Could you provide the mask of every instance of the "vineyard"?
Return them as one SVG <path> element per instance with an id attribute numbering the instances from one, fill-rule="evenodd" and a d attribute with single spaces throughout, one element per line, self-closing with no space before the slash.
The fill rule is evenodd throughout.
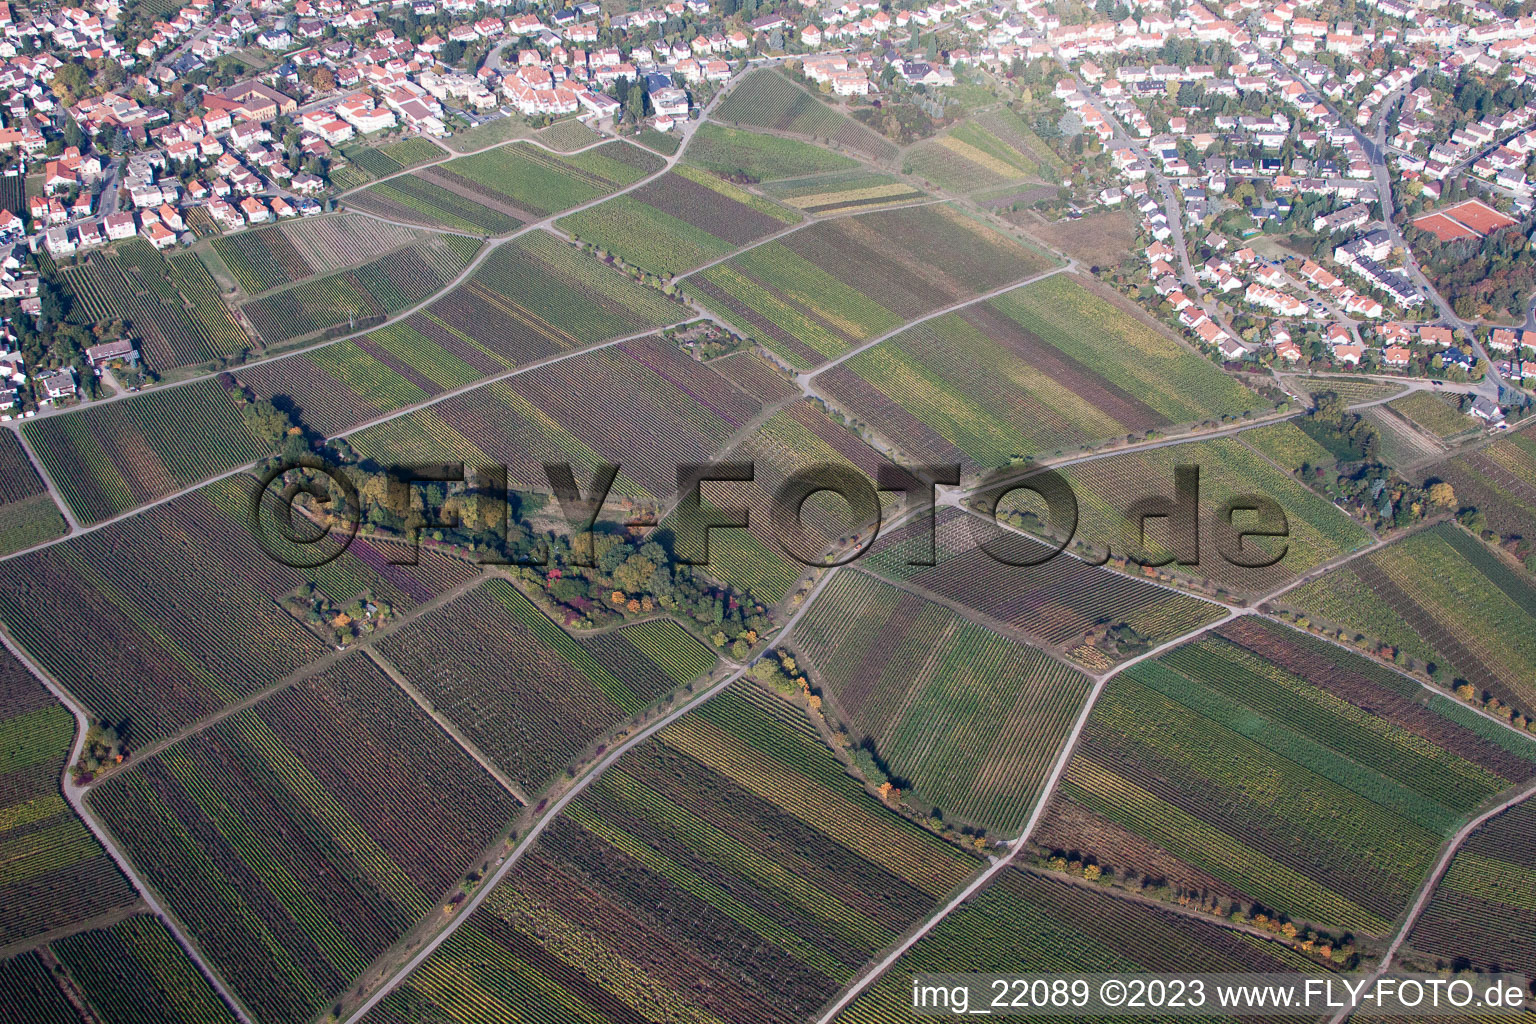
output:
<path id="1" fill-rule="evenodd" d="M 1041 792 L 1043 784 L 1088 691 L 1088 679 L 1030 647 L 986 629 L 941 606 L 860 573 L 843 572 L 821 594 L 797 626 L 792 647 L 811 666 L 829 704 L 848 727 L 854 743 L 869 743 L 893 776 L 908 780 L 917 804 L 942 808 L 945 819 L 960 818 L 1010 835 L 1018 831 Z"/>
<path id="2" fill-rule="evenodd" d="M 1485 799 L 1536 774 L 1536 744 L 1503 745 L 1423 706 L 1413 684 L 1360 657 L 1287 628 L 1248 616 L 1115 677 L 1097 702 L 1056 798 L 1088 813 L 1057 820 L 1104 820 L 1111 829 L 1041 831 L 1034 839 L 1041 846 L 1081 851 L 1116 871 L 1147 872 L 1148 850 L 1186 864 L 1237 894 L 1301 921 L 1384 935 L 1427 873 L 1442 843 Z"/>
<path id="3" fill-rule="evenodd" d="M 1265 973 L 1318 972 L 1316 966 L 1278 943 L 1265 942 L 1210 924 L 1119 898 L 1105 892 L 1010 868 L 1000 874 L 977 896 L 953 911 L 835 1019 L 836 1024 L 888 1024 L 913 1020 L 911 976 L 923 973 L 986 972 L 1016 975 L 1024 964 L 1031 973 Z M 1162 1019 L 1141 1014 L 1143 1020 Z"/>
<path id="4" fill-rule="evenodd" d="M 669 343 L 650 337 L 576 356 L 448 398 L 434 405 L 354 434 L 349 440 L 357 453 L 385 464 L 426 461 L 459 461 L 508 467 L 510 486 L 544 491 L 548 486 L 543 462 L 574 463 L 579 477 L 591 472 L 601 460 L 622 466 L 614 496 L 663 496 L 675 490 L 677 464 L 705 461 L 760 409 L 757 403 Z"/>
<path id="5" fill-rule="evenodd" d="M 678 137 L 652 128 L 645 128 L 631 138 L 634 143 L 665 157 L 669 157 L 675 154 L 681 146 L 681 142 Z"/>
<path id="6" fill-rule="evenodd" d="M 422 550 L 420 566 L 390 565 L 381 549 L 359 536 L 344 555 L 318 569 L 298 570 L 277 563 L 255 542 L 248 525 L 253 480 L 240 475 L 215 483 L 120 522 L 0 564 L 0 618 L 18 642 L 100 719 L 115 723 L 132 749 L 165 737 L 193 721 L 271 685 L 334 647 L 276 602 L 310 581 L 336 602 L 350 601 L 364 591 L 402 612 L 472 577 L 478 569 Z"/>
<path id="7" fill-rule="evenodd" d="M 1439 394 L 1429 391 L 1417 391 L 1387 403 L 1386 408 L 1394 411 L 1438 440 L 1445 441 L 1458 436 L 1471 434 L 1479 428 L 1480 421 L 1460 411 L 1457 403 L 1457 396 Z"/>
<path id="8" fill-rule="evenodd" d="M 33 1024 L 235 1024 L 236 1018 L 158 917 L 138 914 L 103 928 L 71 934 L 44 947 L 0 962 L 0 984 L 12 1019 Z"/>
<path id="9" fill-rule="evenodd" d="M 553 124 L 537 132 L 533 137 L 538 142 L 551 149 L 564 153 L 587 147 L 602 140 L 604 136 L 577 119 L 568 119 Z"/>
<path id="10" fill-rule="evenodd" d="M 1292 421 L 1288 420 L 1250 430 L 1243 431 L 1240 436 L 1244 442 L 1291 473 L 1298 473 L 1305 467 L 1324 468 L 1333 466 L 1337 459 L 1330 452 Z"/>
<path id="11" fill-rule="evenodd" d="M 60 781 L 75 736 L 76 720 L 9 652 L 0 649 L 0 900 L 7 909 L 0 917 L 0 947 L 131 904 L 136 897 L 124 876 L 60 794 Z"/>
<path id="12" fill-rule="evenodd" d="M 676 274 L 722 256 L 799 221 L 799 215 L 696 168 L 681 166 L 630 192 L 562 219 L 557 226 L 574 237 L 597 246 L 646 271 L 662 275 Z"/>
<path id="13" fill-rule="evenodd" d="M 1531 882 L 1536 863 L 1530 838 L 1536 831 L 1536 804 L 1526 801 L 1483 824 L 1463 843 L 1407 941 L 1410 947 L 1443 963 L 1465 963 L 1477 970 L 1536 974 L 1536 895 Z"/>
<path id="14" fill-rule="evenodd" d="M 241 311 L 268 346 L 337 327 L 351 332 L 400 311 L 433 295 L 459 276 L 480 249 L 479 241 L 461 236 L 441 235 L 403 247 L 346 272 L 308 280 L 243 304 Z"/>
<path id="15" fill-rule="evenodd" d="M 797 140 L 728 128 L 706 121 L 695 131 L 684 158 L 687 163 L 736 180 L 765 181 L 857 169 L 860 165 L 852 159 Z"/>
<path id="16" fill-rule="evenodd" d="M 400 248 L 422 238 L 420 231 L 360 216 L 343 215 L 293 221 L 216 238 L 211 245 L 246 293 L 252 295 L 294 281 L 368 261 L 389 250 Z"/>
<path id="17" fill-rule="evenodd" d="M 664 161 L 647 151 L 618 140 L 573 155 L 560 156 L 526 143 L 515 143 L 451 161 L 423 172 L 440 185 L 494 206 L 499 206 L 523 220 L 535 220 L 602 197 L 660 170 Z"/>
<path id="18" fill-rule="evenodd" d="M 350 163 L 332 168 L 329 173 L 332 182 L 342 188 L 352 188 L 379 177 L 383 177 L 445 156 L 444 150 L 428 138 L 413 137 L 375 147 L 345 147 L 340 152 Z"/>
<path id="19" fill-rule="evenodd" d="M 21 429 L 75 516 L 83 523 L 94 523 L 174 492 L 207 477 L 253 461 L 267 453 L 244 424 L 234 400 L 217 380 L 205 379 L 193 383 L 150 391 L 111 403 L 93 403 L 81 409 L 28 422 Z"/>
<path id="20" fill-rule="evenodd" d="M 573 639 L 504 580 L 493 579 L 388 637 L 381 647 L 385 656 L 441 713 L 528 793 L 542 792 L 583 749 L 624 720 L 715 666 L 715 656 L 673 621 L 656 620 L 587 639 Z"/>
<path id="21" fill-rule="evenodd" d="M 1429 467 L 1424 480 L 1443 480 L 1452 484 L 1460 504 L 1477 508 L 1485 517 L 1488 527 L 1502 536 L 1533 536 L 1532 523 L 1536 521 L 1536 429 L 1528 428 L 1506 434 L 1487 445 Z"/>
<path id="22" fill-rule="evenodd" d="M 799 393 L 798 389 L 783 376 L 775 366 L 753 352 L 737 352 L 712 362 L 711 366 L 715 371 L 764 404 L 781 401 Z"/>
<path id="23" fill-rule="evenodd" d="M 681 1020 L 774 1024 L 806 1021 L 876 953 L 930 911 L 973 871 L 977 862 L 880 806 L 849 777 L 795 708 L 749 689 L 719 695 L 623 758 L 573 801 L 467 922 L 366 1018 L 368 1024 L 409 1024 L 426 1019 L 457 1023 L 516 1019 L 607 1024 L 614 1021 Z"/>
<path id="24" fill-rule="evenodd" d="M 0 556 L 60 535 L 68 528 L 44 483 L 31 462 L 18 437 L 12 431 L 0 431 L 0 486 Z"/>
<path id="25" fill-rule="evenodd" d="M 405 221 L 478 235 L 502 235 L 515 230 L 526 218 L 469 197 L 426 177 L 424 172 L 415 172 L 371 185 L 361 191 L 350 193 L 343 199 L 347 206 L 388 219 Z"/>
<path id="26" fill-rule="evenodd" d="M 1116 554 L 1132 554 L 1139 545 L 1138 532 L 1125 517 L 1135 503 L 1147 497 L 1175 495 L 1175 467 L 1188 464 L 1199 468 L 1201 514 L 1209 521 L 1228 500 L 1249 495 L 1265 495 L 1279 506 L 1286 519 L 1289 534 L 1282 538 L 1249 537 L 1243 541 L 1243 560 L 1275 557 L 1283 549 L 1283 557 L 1267 568 L 1249 568 L 1233 564 L 1218 551 L 1218 533 L 1201 525 L 1199 564 L 1179 570 L 1235 590 L 1265 592 L 1330 559 L 1368 545 L 1371 535 L 1326 499 L 1311 491 L 1234 438 L 1182 444 L 1108 457 L 1070 467 L 1065 473 L 1076 494 L 1080 518 L 1078 535 L 1093 545 L 1111 547 Z M 1166 557 L 1167 522 L 1149 521 L 1146 546 L 1153 557 Z"/>
<path id="27" fill-rule="evenodd" d="M 1361 416 L 1377 428 L 1380 437 L 1379 456 L 1383 462 L 1396 468 L 1436 458 L 1447 450 L 1444 444 L 1408 422 L 1399 414 L 1383 406 L 1363 410 Z"/>
<path id="28" fill-rule="evenodd" d="M 231 316 L 210 273 L 193 253 L 178 253 L 166 258 L 146 241 L 137 237 L 121 242 L 112 249 L 91 255 L 85 262 L 63 271 L 65 281 L 79 303 L 79 311 L 89 322 L 123 319 L 140 341 L 143 358 L 150 368 L 160 370 L 233 355 L 249 345 L 249 338 Z"/>
<path id="29" fill-rule="evenodd" d="M 763 192 L 785 204 L 815 216 L 891 205 L 929 198 L 926 194 L 891 175 L 859 169 L 852 171 L 828 173 L 773 183 L 764 187 Z"/>
<path id="30" fill-rule="evenodd" d="M 712 119 L 739 126 L 762 128 L 826 142 L 877 162 L 893 158 L 897 150 L 892 144 L 875 133 L 833 109 L 774 70 L 765 68 L 748 73 L 712 113 Z"/>
<path id="31" fill-rule="evenodd" d="M 1398 648 L 1425 665 L 1435 665 L 1441 680 L 1453 686 L 1463 680 L 1523 710 L 1536 708 L 1536 587 L 1455 526 L 1443 524 L 1396 541 L 1336 569 L 1284 596 L 1283 603 L 1313 618 L 1363 637 Z"/>
<path id="32" fill-rule="evenodd" d="M 1049 265 L 1048 257 L 1020 246 L 948 205 L 925 205 L 816 222 L 704 271 L 689 284 L 698 299 L 743 334 L 768 346 L 798 368 L 810 368 L 841 355 L 859 343 L 900 328 L 906 321 L 1023 278 Z"/>
<path id="33" fill-rule="evenodd" d="M 1031 539 L 1005 532 L 987 521 L 952 507 L 937 512 L 934 536 L 936 566 L 913 564 L 926 554 L 926 523 L 885 530 L 861 565 L 870 572 L 914 586 L 941 599 L 957 602 L 997 621 L 1030 634 L 1044 644 L 1074 650 L 1088 631 L 1099 625 L 1125 625 L 1148 647 L 1166 642 L 1221 617 L 1223 607 L 1104 567 L 1090 565 L 1063 552 L 1036 565 L 1010 565 L 983 550 L 982 545 L 1015 563 L 1043 560 L 1051 549 Z M 1112 661 L 1137 652 L 1136 648 L 1101 652 Z"/>
<path id="34" fill-rule="evenodd" d="M 771 603 L 782 600 L 806 568 L 783 553 L 772 518 L 776 492 L 791 474 L 825 464 L 856 470 L 872 481 L 883 461 L 877 452 L 835 423 L 811 402 L 796 402 L 773 417 L 742 443 L 739 456 L 754 463 L 754 481 L 731 484 L 732 504 L 748 509 L 749 529 L 711 531 L 706 572 L 715 579 L 751 593 L 760 601 Z M 823 547 L 865 526 L 850 520 L 848 508 L 841 498 L 827 494 L 815 496 L 803 506 L 801 519 L 808 547 Z M 678 525 L 669 519 L 663 526 L 676 529 Z"/>
<path id="35" fill-rule="evenodd" d="M 1403 384 L 1362 378 L 1293 376 L 1288 379 L 1313 397 L 1331 392 L 1351 403 L 1371 402 L 1403 393 Z"/>
<path id="36" fill-rule="evenodd" d="M 966 193 L 1041 177 L 1041 169 L 1032 157 L 1011 145 L 976 121 L 962 122 L 946 134 L 918 144 L 907 152 L 905 172 L 919 176 L 948 191 Z"/>
<path id="37" fill-rule="evenodd" d="M 309 1019 L 335 999 L 367 965 L 442 900 L 468 870 L 482 868 L 481 853 L 516 812 L 516 803 L 405 696 L 358 654 L 319 674 L 287 688 L 113 777 L 92 793 L 92 804 L 213 965 L 262 1024 Z"/>

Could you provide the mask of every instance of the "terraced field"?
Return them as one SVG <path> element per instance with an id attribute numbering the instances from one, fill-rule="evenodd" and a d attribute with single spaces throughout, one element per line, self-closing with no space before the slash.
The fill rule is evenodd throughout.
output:
<path id="1" fill-rule="evenodd" d="M 760 189 L 763 193 L 810 215 L 827 215 L 900 204 L 929 198 L 927 194 L 891 175 L 862 169 L 814 175 L 769 183 Z"/>
<path id="2" fill-rule="evenodd" d="M 412 975 L 367 1015 L 368 1024 L 404 1024 L 429 1019 L 460 1024 L 489 1020 L 527 1019 L 600 1024 L 665 1019 L 777 1024 L 806 1020 L 878 950 L 926 914 L 974 869 L 977 861 L 884 809 L 850 778 L 795 708 L 749 689 L 730 689 L 624 756 L 569 805 L 475 913 Z"/>
<path id="3" fill-rule="evenodd" d="M 58 536 L 66 532 L 67 526 L 57 506 L 16 435 L 8 430 L 0 432 L 0 556 Z"/>
<path id="4" fill-rule="evenodd" d="M 757 182 L 858 169 L 858 162 L 847 157 L 797 140 L 730 128 L 707 122 L 695 131 L 684 158 L 686 163 L 732 179 Z"/>
<path id="5" fill-rule="evenodd" d="M 1372 934 L 1385 934 L 1434 862 L 1441 844 L 1484 800 L 1536 774 L 1536 746 L 1513 735 L 1496 739 L 1423 705 L 1418 684 L 1325 642 L 1249 616 L 1115 677 L 1099 699 L 1055 799 L 1073 811 L 1044 824 L 1034 840 L 1040 847 L 1079 850 L 1114 871 L 1163 872 L 1158 859 L 1182 863 L 1226 892 L 1303 921 Z"/>
<path id="6" fill-rule="evenodd" d="M 955 602 L 1036 638 L 1040 643 L 1085 655 L 1095 652 L 1077 650 L 1088 632 L 1102 625 L 1126 626 L 1148 646 L 1164 643 L 1221 617 L 1224 607 L 1108 568 L 1093 566 L 1063 553 L 1047 558 L 1052 549 L 951 506 L 936 513 L 932 565 L 921 564 L 929 558 L 926 525 L 921 522 L 895 529 L 886 529 L 860 566 L 870 572 L 920 589 L 936 598 Z M 1111 662 L 1140 650 L 1098 650 L 1092 661 Z"/>
<path id="7" fill-rule="evenodd" d="M 1504 435 L 1491 443 L 1428 467 L 1421 478 L 1427 482 L 1443 480 L 1452 484 L 1460 505 L 1475 507 L 1483 513 L 1490 528 L 1503 537 L 1536 535 L 1536 458 L 1536 428 L 1528 427 Z"/>
<path id="8" fill-rule="evenodd" d="M 211 962 L 262 1024 L 311 1018 L 336 998 L 376 956 L 442 901 L 468 871 L 482 869 L 484 852 L 516 811 L 515 801 L 367 660 L 356 653 L 326 671 L 287 688 L 148 759 L 92 791 L 91 802 Z"/>
<path id="9" fill-rule="evenodd" d="M 1529 800 L 1479 826 L 1459 850 L 1410 935 L 1408 947 L 1441 963 L 1466 963 L 1478 970 L 1536 973 L 1536 905 L 1530 882 L 1536 863 L 1529 837 L 1536 832 L 1536 805 Z"/>
<path id="10" fill-rule="evenodd" d="M 374 259 L 380 254 L 423 239 L 421 231 L 360 216 L 346 215 L 304 219 L 218 237 L 210 245 L 246 293 L 252 295 L 278 286 Z"/>
<path id="11" fill-rule="evenodd" d="M 334 647 L 277 602 L 307 583 L 314 583 L 335 602 L 344 603 L 365 592 L 402 612 L 475 576 L 477 568 L 424 551 L 418 566 L 389 565 L 385 551 L 360 536 L 341 557 L 317 569 L 294 570 L 273 560 L 252 536 L 248 525 L 254 480 L 240 475 L 212 484 L 122 521 L 0 564 L 0 617 L 13 637 L 99 719 L 117 724 L 131 750 L 163 738 L 193 721 L 275 683 Z"/>
<path id="12" fill-rule="evenodd" d="M 156 371 L 232 355 L 251 344 L 249 338 L 227 309 L 214 278 L 192 253 L 176 253 L 167 258 L 142 238 L 135 237 L 117 244 L 113 249 L 94 253 L 83 262 L 63 271 L 65 281 L 79 303 L 79 313 L 71 313 L 86 322 L 124 319 L 138 339 L 145 364 Z"/>
<path id="13" fill-rule="evenodd" d="M 1400 649 L 1423 665 L 1435 665 L 1444 681 L 1454 686 L 1462 679 L 1522 710 L 1536 708 L 1536 587 L 1455 526 L 1444 524 L 1408 536 L 1347 564 L 1285 595 L 1283 603 L 1317 620 Z"/>
<path id="14" fill-rule="evenodd" d="M 701 170 L 682 165 L 635 190 L 560 220 L 558 226 L 574 237 L 603 249 L 650 273 L 668 276 L 726 255 L 765 236 L 799 222 L 800 215 Z"/>
<path id="15" fill-rule="evenodd" d="M 977 823 L 1005 834 L 1014 834 L 1026 819 L 1090 688 L 1088 678 L 1030 647 L 972 623 L 946 608 L 858 572 L 843 572 L 821 593 L 796 628 L 792 644 L 802 668 L 809 665 L 836 717 L 847 725 L 854 743 L 869 743 L 891 773 L 911 784 L 915 805 L 941 807 L 946 819 Z"/>
<path id="16" fill-rule="evenodd" d="M 882 161 L 893 158 L 897 150 L 892 144 L 872 131 L 833 109 L 773 69 L 764 68 L 751 72 L 738 83 L 712 113 L 712 119 L 737 126 L 762 128 L 817 140 L 829 140 L 835 146 L 855 152 L 868 159 Z"/>
<path id="17" fill-rule="evenodd" d="M 60 783 L 76 734 L 76 718 L 8 651 L 0 650 L 0 898 L 7 910 L 0 918 L 0 946 L 9 945 L 132 904 L 137 896 L 119 869 L 60 794 Z"/>
<path id="18" fill-rule="evenodd" d="M 1082 287 L 1065 274 L 1058 274 L 966 309 L 924 322 L 862 353 L 818 377 L 818 384 L 835 402 L 918 460 L 942 463 L 961 461 L 983 466 L 1005 466 L 1027 456 L 1052 455 L 1158 427 L 1258 411 L 1262 401 L 1202 357 Z"/>
<path id="19" fill-rule="evenodd" d="M 670 619 L 642 623 L 587 639 L 573 639 L 504 580 L 492 579 L 388 637 L 381 647 L 387 659 L 454 725 L 528 793 L 539 793 L 589 744 L 657 700 L 713 668 L 717 658 Z"/>
<path id="20" fill-rule="evenodd" d="M 669 343 L 651 336 L 573 357 L 447 399 L 432 406 L 350 436 L 355 451 L 384 464 L 423 461 L 467 461 L 477 465 L 507 465 L 510 486 L 542 491 L 549 487 L 542 462 L 575 463 L 582 479 L 602 460 L 622 467 L 613 494 L 639 498 L 668 495 L 676 488 L 676 466 L 704 461 L 758 412 L 759 404 Z"/>
<path id="21" fill-rule="evenodd" d="M 810 368 L 841 355 L 859 343 L 898 329 L 911 319 L 1021 279 L 1050 266 L 1049 258 L 1015 243 L 958 210 L 945 205 L 925 205 L 816 222 L 708 269 L 690 280 L 689 290 L 704 304 L 746 336 L 754 338 L 800 368 Z"/>
<path id="22" fill-rule="evenodd" d="M 1202 515 L 1207 518 L 1199 533 L 1199 564 L 1181 570 L 1234 590 L 1265 593 L 1329 559 L 1362 548 L 1370 542 L 1370 535 L 1328 500 L 1311 491 L 1233 437 L 1116 455 L 1071 467 L 1064 472 L 1074 488 L 1080 517 L 1078 535 L 1096 546 L 1108 545 L 1117 554 L 1135 553 L 1141 537 L 1126 517 L 1135 503 L 1145 498 L 1174 497 L 1176 466 L 1198 466 Z M 1288 534 L 1283 538 L 1247 537 L 1236 555 L 1249 562 L 1280 558 L 1268 567 L 1252 568 L 1234 564 L 1219 552 L 1220 537 L 1208 524 L 1228 500 L 1253 495 L 1265 496 L 1277 503 L 1285 518 Z M 1166 521 L 1151 519 L 1146 527 L 1146 554 L 1156 559 L 1172 555 Z M 1233 523 L 1240 528 L 1254 519 L 1251 513 L 1239 513 Z"/>
<path id="23" fill-rule="evenodd" d="M 1109 972 L 1167 974 L 1200 972 L 1317 973 L 1317 966 L 1283 946 L 1155 908 L 1123 900 L 1100 890 L 1014 869 L 1002 872 L 979 894 L 944 919 L 835 1019 L 836 1024 L 890 1024 L 913 1019 L 912 975 L 921 973 L 994 972 L 1003 975 L 1018 974 L 1022 962 L 1039 973 L 1088 973 Z"/>
<path id="24" fill-rule="evenodd" d="M 340 333 L 362 329 L 427 298 L 458 277 L 480 249 L 478 240 L 456 235 L 439 235 L 410 244 L 348 271 L 310 279 L 245 303 L 240 310 L 265 343 L 272 345 L 319 332 Z"/>
<path id="25" fill-rule="evenodd" d="M 40 951 L 30 951 L 0 964 L 0 985 L 17 1020 L 47 1024 L 233 1024 L 237 1019 L 158 917 L 138 914 L 103 928 L 80 932 L 56 940 Z"/>

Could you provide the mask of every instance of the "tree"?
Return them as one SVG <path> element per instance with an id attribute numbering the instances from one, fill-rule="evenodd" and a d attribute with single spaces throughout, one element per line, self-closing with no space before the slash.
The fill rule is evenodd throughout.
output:
<path id="1" fill-rule="evenodd" d="M 73 117 L 66 117 L 63 132 L 64 141 L 67 147 L 73 147 L 84 150 L 87 143 L 86 135 Z"/>
<path id="2" fill-rule="evenodd" d="M 84 66 L 68 63 L 57 68 L 49 86 L 66 106 L 72 106 L 86 95 L 90 87 L 90 75 Z"/>
<path id="3" fill-rule="evenodd" d="M 1453 487 L 1450 483 L 1442 481 L 1429 486 L 1428 494 L 1430 501 L 1435 505 L 1448 508 L 1455 506 L 1457 500 Z"/>

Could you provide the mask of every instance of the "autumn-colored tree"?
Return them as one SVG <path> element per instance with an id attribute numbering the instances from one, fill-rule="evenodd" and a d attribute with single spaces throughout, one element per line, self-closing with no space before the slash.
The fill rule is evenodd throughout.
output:
<path id="1" fill-rule="evenodd" d="M 1457 500 L 1453 487 L 1450 483 L 1441 481 L 1431 485 L 1428 491 L 1429 500 L 1436 505 L 1443 507 L 1453 507 Z"/>

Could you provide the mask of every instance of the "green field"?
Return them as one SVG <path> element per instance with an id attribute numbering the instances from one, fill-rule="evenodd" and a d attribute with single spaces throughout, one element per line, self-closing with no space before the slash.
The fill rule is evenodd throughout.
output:
<path id="1" fill-rule="evenodd" d="M 957 453 L 982 466 L 1005 466 L 1022 457 L 1048 455 L 1174 424 L 1257 412 L 1262 401 L 1196 353 L 1082 287 L 1066 274 L 1058 274 L 965 310 L 932 319 L 866 351 L 818 378 L 833 399 L 917 458 L 950 462 Z"/>
<path id="2" fill-rule="evenodd" d="M 537 609 L 506 580 L 493 579 L 389 637 L 382 645 L 383 654 L 431 704 L 528 793 L 541 792 L 586 746 L 663 696 L 713 668 L 715 655 L 670 619 L 648 622 L 587 639 L 574 639 Z"/>
<path id="3" fill-rule="evenodd" d="M 1078 850 L 1117 872 L 1145 872 L 1147 852 L 1114 837 L 1119 828 L 1168 858 L 1185 862 L 1236 895 L 1302 921 L 1384 935 L 1434 863 L 1442 842 L 1487 799 L 1536 773 L 1536 744 L 1516 740 L 1513 750 L 1424 707 L 1417 684 L 1330 644 L 1249 616 L 1115 677 L 1098 701 L 1056 798 L 1077 809 L 1065 826 L 1044 831 L 1035 841 L 1042 846 Z"/>
<path id="4" fill-rule="evenodd" d="M 1086 677 L 1028 646 L 982 627 L 939 605 L 857 572 L 843 572 L 821 593 L 796 628 L 792 644 L 802 669 L 809 668 L 837 717 L 847 724 L 854 743 L 868 743 L 892 775 L 911 783 L 914 806 L 942 808 L 945 817 L 980 824 L 1004 834 L 1015 834 L 1028 815 L 1089 690 Z"/>
<path id="5" fill-rule="evenodd" d="M 513 231 L 526 219 L 493 205 L 478 201 L 416 173 L 380 182 L 345 197 L 346 205 L 388 219 L 401 220 L 478 235 L 500 235 Z"/>
<path id="6" fill-rule="evenodd" d="M 593 244 L 646 271 L 658 274 L 674 274 L 726 255 L 765 236 L 799 222 L 800 215 L 693 167 L 679 167 L 639 188 L 560 220 L 557 226 L 577 239 Z"/>
<path id="7" fill-rule="evenodd" d="M 331 1003 L 384 950 L 442 901 L 470 869 L 483 869 L 482 853 L 504 828 L 518 805 L 360 653 L 292 686 L 133 766 L 92 792 L 92 804 L 210 961 L 261 1024 L 310 1019 Z"/>
<path id="8" fill-rule="evenodd" d="M 831 143 L 836 147 L 851 150 L 869 159 L 886 161 L 895 155 L 895 147 L 872 131 L 837 111 L 772 69 L 764 68 L 751 72 L 737 84 L 711 115 L 713 119 L 738 126 L 762 128 Z"/>
<path id="9" fill-rule="evenodd" d="M 793 1022 L 807 1020 L 876 953 L 930 911 L 974 870 L 978 862 L 878 805 L 842 768 L 797 709 L 742 683 L 694 710 L 606 770 L 566 808 L 463 926 L 365 1018 L 368 1024 L 542 1020 L 587 1024 L 648 1020 Z"/>
<path id="10" fill-rule="evenodd" d="M 210 245 L 248 296 L 320 273 L 371 260 L 383 253 L 423 239 L 421 231 L 360 216 L 345 215 L 290 221 L 263 228 L 216 237 Z"/>
<path id="11" fill-rule="evenodd" d="M 1048 268 L 1049 258 L 1012 241 L 959 210 L 943 205 L 924 205 L 817 222 L 709 268 L 690 280 L 690 292 L 744 335 L 757 340 L 800 368 L 810 368 L 843 354 L 862 341 L 899 329 L 906 321 Z"/>
<path id="12" fill-rule="evenodd" d="M 1454 685 L 1462 679 L 1524 710 L 1536 708 L 1536 586 L 1490 553 L 1476 540 L 1452 525 L 1443 524 L 1391 543 L 1285 595 L 1284 603 L 1300 612 L 1366 638 L 1399 648 L 1423 665 L 1436 665 L 1444 682 Z"/>
<path id="13" fill-rule="evenodd" d="M 1280 944 L 1259 940 L 1206 922 L 1118 898 L 1096 889 L 1009 868 L 938 924 L 838 1016 L 835 1024 L 893 1024 L 914 1018 L 912 977 L 924 973 L 989 972 L 1014 977 L 1027 964 L 1026 972 L 1072 973 L 1176 974 L 1198 972 L 1319 973 L 1319 967 Z M 972 999 L 967 1010 L 972 1013 L 988 1008 Z M 948 1008 L 937 1011 L 945 1016 L 961 1016 Z M 1166 1019 L 1142 1014 L 1141 1020 Z M 998 993 L 988 988 L 987 1000 Z"/>
<path id="14" fill-rule="evenodd" d="M 737 180 L 764 181 L 856 169 L 860 164 L 849 158 L 797 140 L 705 123 L 694 133 L 684 158 L 687 163 Z"/>
<path id="15" fill-rule="evenodd" d="M 681 144 L 680 140 L 677 136 L 659 131 L 653 128 L 647 128 L 632 137 L 632 141 L 639 145 L 664 156 L 671 156 L 677 152 Z"/>

